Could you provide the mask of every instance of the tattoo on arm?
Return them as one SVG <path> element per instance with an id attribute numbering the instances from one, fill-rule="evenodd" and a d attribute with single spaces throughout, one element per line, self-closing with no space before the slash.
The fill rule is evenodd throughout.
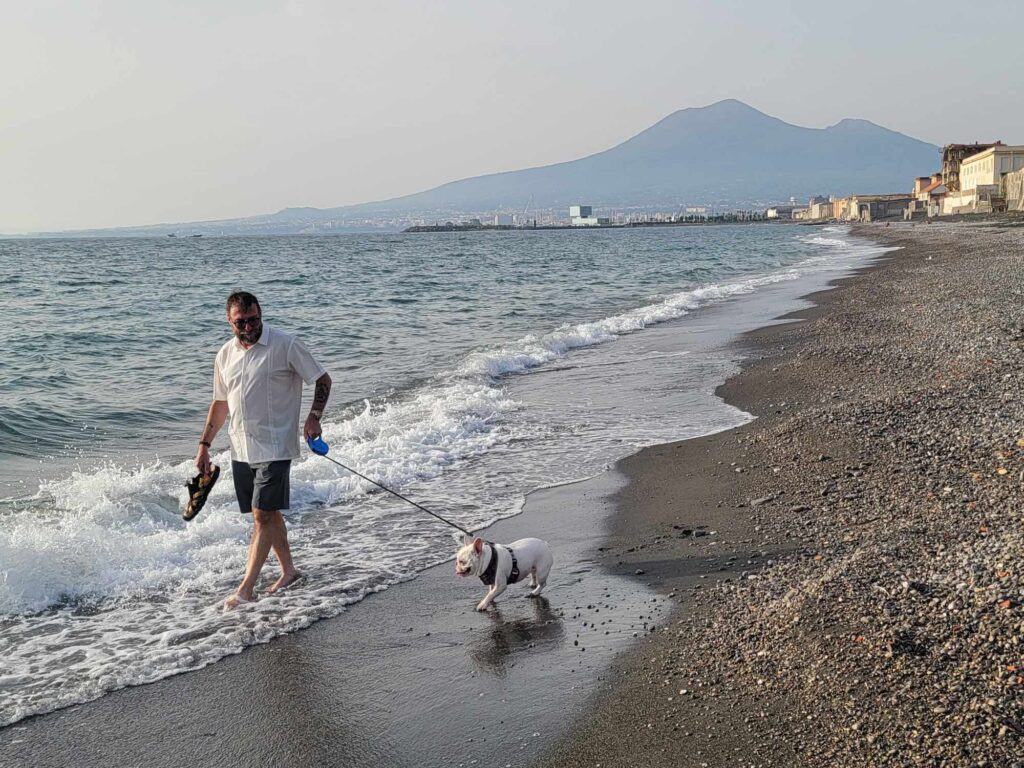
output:
<path id="1" fill-rule="evenodd" d="M 321 377 L 316 381 L 313 402 L 311 408 L 314 410 L 323 411 L 328 400 L 331 388 L 331 382 L 329 378 Z"/>
<path id="2" fill-rule="evenodd" d="M 228 407 L 226 401 L 215 401 L 211 404 L 202 434 L 200 438 L 201 442 L 212 442 L 223 424 L 228 414 Z"/>

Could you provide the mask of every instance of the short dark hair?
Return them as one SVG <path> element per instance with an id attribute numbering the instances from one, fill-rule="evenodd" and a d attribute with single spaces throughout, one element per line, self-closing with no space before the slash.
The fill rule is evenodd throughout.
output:
<path id="1" fill-rule="evenodd" d="M 259 301 L 255 295 L 246 291 L 235 291 L 228 296 L 226 304 L 226 311 L 229 312 L 233 306 L 237 306 L 242 311 L 247 310 L 254 306 L 261 311 L 262 311 Z"/>

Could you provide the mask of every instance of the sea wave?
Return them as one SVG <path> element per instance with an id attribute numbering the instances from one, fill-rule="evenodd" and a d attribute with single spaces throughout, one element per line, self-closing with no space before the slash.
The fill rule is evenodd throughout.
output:
<path id="1" fill-rule="evenodd" d="M 706 304 L 755 291 L 758 287 L 798 278 L 802 272 L 797 268 L 726 283 L 709 285 L 678 292 L 663 300 L 592 322 L 564 326 L 543 335 L 523 337 L 513 344 L 486 350 L 470 356 L 456 372 L 465 375 L 474 374 L 494 377 L 522 373 L 551 362 L 575 350 L 613 341 L 621 335 L 636 332 L 652 325 L 680 318 Z"/>
<path id="2" fill-rule="evenodd" d="M 196 523 L 185 525 L 178 511 L 186 499 L 183 484 L 191 463 L 158 463 L 136 467 L 112 464 L 43 483 L 36 498 L 21 512 L 6 516 L 0 531 L 0 615 L 31 613 L 73 601 L 127 598 L 208 577 L 211 563 L 223 562 L 224 553 L 244 540 L 247 528 L 243 519 L 233 512 L 231 485 L 226 476 L 211 496 L 210 509 Z M 602 344 L 657 323 L 678 318 L 708 303 L 755 291 L 759 286 L 797 278 L 798 268 L 726 283 L 709 285 L 679 292 L 657 302 L 592 322 L 563 326 L 545 334 L 525 336 L 514 343 L 473 353 L 459 365 L 436 376 L 427 386 L 398 400 L 366 401 L 340 421 L 325 424 L 325 436 L 336 452 L 379 481 L 397 489 L 438 476 L 456 464 L 515 437 L 515 428 L 501 421 L 518 407 L 497 384 L 503 376 L 523 373 L 552 362 L 577 349 Z M 374 486 L 320 460 L 299 462 L 293 471 L 292 502 L 296 510 L 333 505 L 376 491 Z M 216 458 L 223 466 L 230 466 L 227 453 Z"/>

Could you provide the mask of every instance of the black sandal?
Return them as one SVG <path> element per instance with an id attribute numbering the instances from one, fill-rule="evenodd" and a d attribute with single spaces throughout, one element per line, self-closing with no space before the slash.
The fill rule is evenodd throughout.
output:
<path id="1" fill-rule="evenodd" d="M 220 472 L 219 466 L 212 464 L 210 474 L 199 474 L 186 483 L 190 498 L 182 515 L 184 521 L 190 521 L 196 517 L 203 507 L 219 476 Z"/>

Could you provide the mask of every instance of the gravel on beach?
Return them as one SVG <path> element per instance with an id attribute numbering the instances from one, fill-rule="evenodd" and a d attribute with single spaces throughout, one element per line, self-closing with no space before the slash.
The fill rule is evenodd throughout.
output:
<path id="1" fill-rule="evenodd" d="M 672 617 L 615 666 L 592 711 L 544 764 L 564 766 L 1024 766 L 1024 270 L 1024 226 L 937 225 L 861 226 L 854 233 L 902 249 L 815 299 L 820 305 L 799 315 L 806 320 L 762 329 L 745 340 L 751 355 L 743 371 L 719 390 L 726 399 L 759 417 L 738 430 L 643 451 L 620 467 L 631 479 L 602 559 L 611 568 L 651 582 L 679 603 Z"/>

